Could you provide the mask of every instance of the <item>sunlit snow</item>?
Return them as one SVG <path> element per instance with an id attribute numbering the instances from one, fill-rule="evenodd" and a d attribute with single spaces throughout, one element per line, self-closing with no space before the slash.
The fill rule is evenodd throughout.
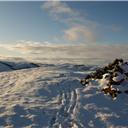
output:
<path id="1" fill-rule="evenodd" d="M 27 63 L 27 66 L 22 66 L 25 67 L 21 69 L 21 63 L 19 63 L 12 68 L 18 67 L 15 69 L 17 70 L 11 69 L 6 65 L 0 62 L 0 71 L 2 71 L 0 74 L 0 127 L 3 128 L 128 128 L 128 115 L 127 117 L 128 110 L 128 95 L 124 94 L 120 95 L 117 100 L 113 100 L 109 97 L 105 96 L 99 89 L 99 84 L 91 82 L 87 87 L 80 84 L 80 79 L 85 77 L 88 72 L 91 72 L 96 69 L 96 66 L 69 64 L 43 64 L 39 66 L 41 67 L 36 66 L 32 67 L 31 64 Z"/>

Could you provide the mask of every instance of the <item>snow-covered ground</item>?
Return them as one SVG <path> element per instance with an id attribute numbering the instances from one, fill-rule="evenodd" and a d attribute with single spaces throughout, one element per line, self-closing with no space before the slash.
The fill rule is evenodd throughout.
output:
<path id="1" fill-rule="evenodd" d="M 7 69 L 6 65 L 0 63 L 0 68 L 2 72 L 0 74 L 0 128 L 128 128 L 128 95 L 124 94 L 119 95 L 116 100 L 112 100 L 112 98 L 103 94 L 100 90 L 98 84 L 92 82 L 88 87 L 80 85 L 80 79 L 85 77 L 85 75 L 92 71 L 96 69 L 96 66 L 79 65 L 71 64 L 43 64 L 39 66 L 41 67 L 27 68 L 31 66 L 23 67 L 22 70 Z M 1 69 L 6 69 L 5 72 Z M 26 64 L 29 65 L 29 63 Z"/>

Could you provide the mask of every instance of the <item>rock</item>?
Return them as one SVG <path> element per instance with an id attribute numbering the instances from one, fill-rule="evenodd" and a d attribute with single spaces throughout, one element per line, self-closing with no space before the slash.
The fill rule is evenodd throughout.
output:
<path id="1" fill-rule="evenodd" d="M 113 62 L 102 68 L 98 69 L 94 72 L 86 76 L 85 80 L 84 80 L 80 82 L 85 85 L 89 83 L 89 81 L 95 79 L 93 80 L 99 79 L 99 83 L 101 87 L 101 91 L 106 94 L 109 94 L 113 99 L 117 97 L 119 93 L 120 94 L 123 92 L 117 88 L 119 87 L 117 86 L 122 86 L 122 85 L 125 80 L 125 82 L 127 81 L 128 83 L 128 62 L 124 62 L 123 59 L 115 59 Z M 128 94 L 128 88 L 127 90 L 123 91 L 124 93 Z"/>

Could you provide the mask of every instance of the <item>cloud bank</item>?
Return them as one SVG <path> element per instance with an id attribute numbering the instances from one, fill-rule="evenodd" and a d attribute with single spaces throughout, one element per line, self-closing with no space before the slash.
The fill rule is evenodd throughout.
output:
<path id="1" fill-rule="evenodd" d="M 24 57 L 29 57 L 36 58 L 40 57 L 41 58 L 91 58 L 108 59 L 121 58 L 125 58 L 128 56 L 128 52 L 127 51 L 128 47 L 127 43 L 126 45 L 117 44 L 115 45 L 105 44 L 107 45 L 100 44 L 96 44 L 90 45 L 92 44 L 80 45 L 61 45 L 53 44 L 55 45 L 46 42 L 42 43 L 43 42 L 37 42 L 25 41 L 21 43 L 11 44 L 0 44 L 0 48 L 2 49 L 3 48 L 9 51 L 15 52 L 18 53 Z"/>

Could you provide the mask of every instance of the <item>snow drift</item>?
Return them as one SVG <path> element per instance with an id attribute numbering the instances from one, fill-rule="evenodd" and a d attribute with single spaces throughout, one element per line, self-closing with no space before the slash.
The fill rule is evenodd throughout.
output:
<path id="1" fill-rule="evenodd" d="M 80 84 L 80 79 L 84 78 L 86 74 L 94 71 L 97 67 L 92 66 L 69 64 L 63 64 L 59 65 L 53 64 L 43 64 L 39 67 L 33 68 L 26 68 L 22 70 L 16 70 L 8 69 L 11 70 L 7 72 L 5 71 L 0 73 L 0 127 L 7 128 L 101 128 L 99 127 L 106 128 L 127 128 L 128 124 L 128 115 L 127 117 L 128 109 L 128 104 L 127 100 L 128 96 L 124 94 L 119 95 L 118 99 L 113 101 L 110 97 L 105 96 L 99 89 L 99 85 L 94 81 L 90 82 L 89 86 L 85 87 Z"/>

